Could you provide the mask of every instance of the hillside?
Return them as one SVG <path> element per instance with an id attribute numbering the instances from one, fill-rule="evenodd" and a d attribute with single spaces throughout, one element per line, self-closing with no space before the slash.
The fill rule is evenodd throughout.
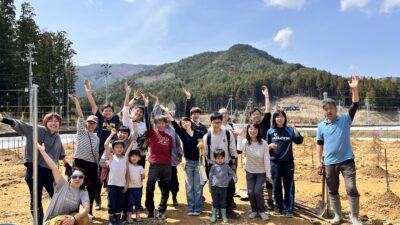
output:
<path id="1" fill-rule="evenodd" d="M 264 101 L 260 91 L 262 85 L 269 85 L 271 100 L 293 95 L 297 95 L 321 98 L 323 92 L 328 91 L 328 95 L 343 102 L 348 106 L 350 102 L 350 95 L 347 83 L 348 79 L 316 68 L 307 68 L 300 64 L 287 63 L 268 54 L 249 45 L 237 44 L 225 51 L 213 52 L 206 52 L 183 59 L 175 63 L 168 63 L 127 78 L 131 86 L 135 88 L 141 87 L 147 92 L 155 92 L 164 103 L 175 102 L 178 111 L 183 111 L 184 99 L 181 88 L 186 87 L 191 91 L 196 105 L 208 112 L 214 111 L 227 104 L 229 95 L 233 94 L 234 102 L 234 108 L 244 109 L 249 98 L 258 106 Z M 366 78 L 362 81 L 360 90 L 362 98 L 367 96 L 371 99 L 374 109 L 396 110 L 400 103 L 400 80 L 390 78 L 380 79 Z M 111 96 L 112 102 L 117 105 L 121 105 L 123 100 L 122 80 L 113 84 Z M 97 92 L 96 97 L 100 102 L 104 101 L 104 92 Z M 382 100 L 377 98 L 387 98 Z"/>
<path id="2" fill-rule="evenodd" d="M 92 85 L 93 89 L 96 90 L 100 87 L 105 86 L 105 79 L 102 73 L 104 72 L 104 68 L 100 66 L 103 64 L 93 64 L 85 66 L 77 66 L 78 76 L 76 83 L 76 95 L 80 97 L 84 95 L 84 89 L 83 85 L 84 80 L 90 80 Z M 112 74 L 109 78 L 109 84 L 110 84 L 118 80 L 121 80 L 129 76 L 131 76 L 143 71 L 146 71 L 157 67 L 153 65 L 140 65 L 142 64 L 135 65 L 123 63 L 121 64 L 109 64 L 112 66 L 110 70 L 111 74 Z"/>

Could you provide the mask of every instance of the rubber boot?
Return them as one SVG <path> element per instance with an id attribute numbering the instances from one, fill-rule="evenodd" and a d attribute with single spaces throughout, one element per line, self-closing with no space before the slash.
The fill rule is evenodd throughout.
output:
<path id="1" fill-rule="evenodd" d="M 223 222 L 226 223 L 228 222 L 227 213 L 226 208 L 221 208 L 221 214 Z"/>
<path id="2" fill-rule="evenodd" d="M 355 225 L 362 225 L 362 223 L 359 219 L 359 197 L 352 197 L 348 196 L 349 203 L 350 209 L 350 221 Z"/>
<path id="3" fill-rule="evenodd" d="M 334 225 L 336 225 L 340 224 L 343 218 L 341 210 L 342 210 L 341 205 L 340 196 L 338 195 L 329 195 L 332 207 L 333 212 L 334 214 L 334 218 L 330 220 L 330 223 Z"/>
<path id="4" fill-rule="evenodd" d="M 126 212 L 126 223 L 130 224 L 134 222 L 132 218 L 132 212 Z"/>
<path id="5" fill-rule="evenodd" d="M 210 222 L 213 223 L 215 223 L 217 220 L 217 209 L 213 207 L 212 208 L 212 214 L 210 218 Z"/>

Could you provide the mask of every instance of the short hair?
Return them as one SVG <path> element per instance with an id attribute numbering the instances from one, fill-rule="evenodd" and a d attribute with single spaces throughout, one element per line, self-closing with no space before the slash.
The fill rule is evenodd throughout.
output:
<path id="1" fill-rule="evenodd" d="M 190 114 L 191 115 L 195 113 L 200 113 L 201 115 L 202 112 L 200 108 L 198 107 L 193 107 L 192 109 L 191 107 Z"/>
<path id="2" fill-rule="evenodd" d="M 277 127 L 276 118 L 277 117 L 281 114 L 284 116 L 285 120 L 284 125 L 283 123 L 283 127 L 286 127 L 287 125 L 287 117 L 285 112 L 283 111 L 285 110 L 278 110 L 274 112 L 272 118 L 272 124 L 274 128 Z"/>
<path id="3" fill-rule="evenodd" d="M 125 146 L 125 145 L 124 141 L 120 140 L 117 140 L 112 143 L 112 148 L 113 148 L 117 145 L 122 145 L 123 149 Z"/>
<path id="4" fill-rule="evenodd" d="M 103 104 L 102 111 L 106 109 L 107 108 L 111 108 L 111 109 L 114 113 L 114 107 L 110 104 L 105 104 L 104 106 Z"/>
<path id="5" fill-rule="evenodd" d="M 90 179 L 89 179 L 87 170 L 83 169 L 85 168 L 77 167 L 73 167 L 72 169 L 71 176 L 75 171 L 79 171 L 82 172 L 84 176 L 84 180 L 82 185 L 79 188 L 79 189 L 84 190 L 88 187 L 87 186 L 91 184 Z"/>
<path id="6" fill-rule="evenodd" d="M 225 158 L 225 151 L 221 149 L 216 149 L 213 154 L 214 155 L 214 159 L 220 156 Z"/>
<path id="7" fill-rule="evenodd" d="M 192 125 L 192 122 L 190 118 L 186 117 L 182 117 L 179 123 L 180 126 L 182 126 L 182 121 L 186 121 L 191 123 Z"/>
<path id="8" fill-rule="evenodd" d="M 157 123 L 161 121 L 165 122 L 166 124 L 168 122 L 167 117 L 164 115 L 157 115 L 154 120 L 155 123 Z"/>
<path id="9" fill-rule="evenodd" d="M 54 112 L 49 112 L 51 113 L 47 113 L 44 117 L 43 119 L 43 123 L 46 127 L 47 125 L 47 124 L 51 119 L 56 118 L 59 122 L 59 126 L 61 126 L 62 122 L 62 118 L 59 114 Z"/>
<path id="10" fill-rule="evenodd" d="M 326 98 L 322 100 L 321 103 L 322 108 L 323 108 L 327 105 L 334 105 L 332 106 L 336 107 L 336 101 L 334 99 L 328 98 Z"/>
<path id="11" fill-rule="evenodd" d="M 141 155 L 141 154 L 139 150 L 135 149 L 133 151 L 132 149 L 129 153 L 129 158 L 132 156 L 138 156 L 140 159 Z"/>
<path id="12" fill-rule="evenodd" d="M 210 120 L 211 122 L 215 120 L 220 119 L 222 122 L 223 118 L 222 114 L 221 114 L 217 112 L 216 112 L 214 113 L 210 116 Z"/>
<path id="13" fill-rule="evenodd" d="M 249 113 L 250 117 L 254 112 L 258 111 L 261 115 L 262 114 L 261 110 L 257 107 L 253 108 Z"/>
<path id="14" fill-rule="evenodd" d="M 123 125 L 118 128 L 118 132 L 124 132 L 128 133 L 128 137 L 130 135 L 130 131 L 129 127 Z"/>
<path id="15" fill-rule="evenodd" d="M 135 104 L 133 107 L 133 109 L 137 109 L 137 108 L 142 110 L 143 114 L 145 110 L 145 107 L 144 106 L 139 104 Z"/>

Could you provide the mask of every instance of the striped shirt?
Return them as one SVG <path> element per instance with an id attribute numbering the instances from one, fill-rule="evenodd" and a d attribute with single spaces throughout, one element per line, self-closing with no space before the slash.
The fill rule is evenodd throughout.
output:
<path id="1" fill-rule="evenodd" d="M 260 144 L 257 142 L 252 142 L 249 146 L 247 139 L 242 139 L 244 140 L 238 141 L 238 149 L 243 151 L 246 154 L 245 169 L 247 172 L 256 174 L 261 173 L 266 173 L 266 177 L 271 177 L 271 172 L 270 157 L 268 145 L 266 141 L 262 139 L 262 143 Z"/>
<path id="2" fill-rule="evenodd" d="M 99 151 L 99 143 L 100 141 L 96 134 L 92 133 L 89 133 L 85 127 L 85 123 L 84 118 L 78 118 L 77 125 L 77 130 L 76 147 L 74 157 L 75 159 L 79 159 L 84 160 L 90 162 L 96 162 L 96 156 L 98 159 Z"/>

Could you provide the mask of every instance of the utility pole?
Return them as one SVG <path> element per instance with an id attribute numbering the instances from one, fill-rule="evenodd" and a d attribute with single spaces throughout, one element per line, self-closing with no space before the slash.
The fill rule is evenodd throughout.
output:
<path id="1" fill-rule="evenodd" d="M 112 66 L 111 65 L 107 63 L 108 64 L 103 64 L 102 66 L 104 69 L 105 70 L 101 73 L 105 76 L 106 82 L 106 94 L 105 98 L 106 100 L 106 104 L 108 104 L 108 78 L 111 74 L 110 70 Z"/>
<path id="2" fill-rule="evenodd" d="M 369 99 L 368 96 L 365 100 L 366 110 L 366 115 L 367 125 L 370 125 L 369 114 L 370 106 Z"/>
<path id="3" fill-rule="evenodd" d="M 228 101 L 226 108 L 227 109 L 229 109 L 230 110 L 230 114 L 232 117 L 233 113 L 233 109 L 232 111 L 233 107 L 233 95 L 231 94 Z M 230 105 L 230 109 L 229 108 Z"/>
<path id="4" fill-rule="evenodd" d="M 244 118 L 246 117 L 247 111 L 251 109 L 253 103 L 251 98 L 248 98 L 248 100 L 244 111 L 243 116 L 241 119 L 240 123 L 243 124 L 244 122 Z"/>
<path id="5" fill-rule="evenodd" d="M 32 87 L 33 79 L 32 64 L 34 64 L 33 52 L 35 48 L 34 44 L 30 43 L 32 44 L 27 44 L 26 47 L 28 48 L 28 52 L 26 56 L 26 61 L 30 62 L 29 63 L 29 108 L 30 112 L 33 112 L 33 98 Z M 33 122 L 33 118 L 31 114 L 29 116 L 29 122 L 32 126 Z"/>

